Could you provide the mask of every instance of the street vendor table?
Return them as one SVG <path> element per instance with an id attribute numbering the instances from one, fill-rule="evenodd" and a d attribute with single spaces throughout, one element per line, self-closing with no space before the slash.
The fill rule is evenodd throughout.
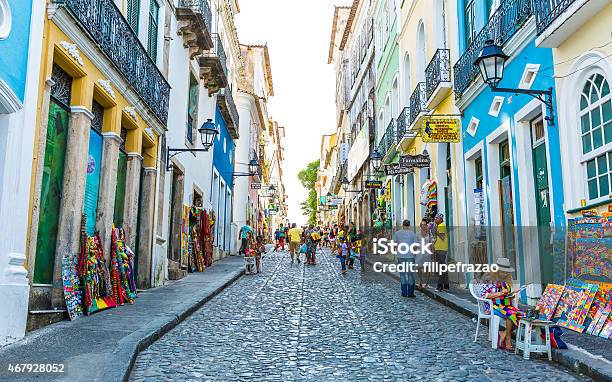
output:
<path id="1" fill-rule="evenodd" d="M 519 350 L 523 350 L 523 359 L 529 359 L 531 353 L 547 353 L 549 360 L 552 360 L 551 352 L 550 327 L 554 323 L 551 321 L 523 318 L 518 323 L 516 338 L 515 354 L 519 354 Z M 545 341 L 543 342 L 538 329 L 544 329 L 545 333 Z M 532 336 L 535 332 L 535 343 L 532 343 Z"/>

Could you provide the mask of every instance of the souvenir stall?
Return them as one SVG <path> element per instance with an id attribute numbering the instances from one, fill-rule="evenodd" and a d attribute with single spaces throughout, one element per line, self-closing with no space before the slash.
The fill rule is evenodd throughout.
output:
<path id="1" fill-rule="evenodd" d="M 212 249 L 213 243 L 212 234 L 215 221 L 214 214 L 198 207 L 183 206 L 183 217 L 181 235 L 181 250 L 184 263 L 188 265 L 188 272 L 203 272 L 207 266 L 212 265 Z"/>
<path id="2" fill-rule="evenodd" d="M 128 303 L 132 303 L 136 297 L 136 289 L 134 265 L 134 254 L 125 244 L 125 236 L 122 229 L 113 227 L 112 231 L 110 271 L 105 256 L 100 236 L 97 232 L 92 236 L 87 235 L 86 219 L 84 214 L 81 229 L 81 249 L 78 255 L 69 254 L 64 256 L 62 266 L 62 274 L 64 294 L 68 314 L 71 320 L 75 319 L 84 314 L 89 315 L 97 311 Z"/>
<path id="3" fill-rule="evenodd" d="M 599 215 L 594 211 L 584 211 L 582 218 L 570 219 L 568 223 L 567 244 L 567 269 L 566 274 L 570 277 L 564 285 L 556 284 L 548 284 L 536 307 L 542 317 L 555 322 L 560 326 L 581 333 L 611 339 L 612 335 L 612 268 L 612 214 Z"/>
<path id="4" fill-rule="evenodd" d="M 438 211 L 438 203 L 437 182 L 433 179 L 426 180 L 421 189 L 420 200 L 420 204 L 427 208 L 426 215 L 431 221 L 434 218 Z"/>

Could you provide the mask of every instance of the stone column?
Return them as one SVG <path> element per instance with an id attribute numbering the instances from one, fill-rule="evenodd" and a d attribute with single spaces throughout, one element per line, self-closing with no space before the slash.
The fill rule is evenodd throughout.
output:
<path id="1" fill-rule="evenodd" d="M 182 215 L 184 191 L 184 175 L 176 173 L 177 169 L 175 168 L 173 174 L 172 183 L 171 200 L 170 200 L 172 212 L 170 219 L 170 228 L 171 232 L 169 258 L 169 266 L 168 273 L 171 280 L 179 279 L 185 276 L 185 272 L 182 268 L 181 260 L 181 241 Z M 184 268 L 187 269 L 187 264 L 183 264 Z"/>
<path id="2" fill-rule="evenodd" d="M 119 150 L 121 139 L 119 135 L 113 132 L 108 132 L 103 134 L 103 143 L 102 162 L 98 200 L 98 204 L 96 220 L 96 229 L 99 233 L 103 244 L 106 258 L 110 260 L 111 240 L 111 236 L 114 213 Z"/>
<path id="3" fill-rule="evenodd" d="M 140 190 L 140 181 L 143 157 L 137 153 L 129 153 L 127 167 L 126 184 L 124 220 L 124 227 L 127 245 L 132 251 L 136 251 L 136 230 L 138 219 L 139 200 Z"/>
<path id="4" fill-rule="evenodd" d="M 137 283 L 139 288 L 146 289 L 151 288 L 152 242 L 153 244 L 155 197 L 156 168 L 146 167 L 143 170 L 141 197 L 141 204 L 139 208 L 140 223 L 138 233 L 138 252 L 137 256 L 138 262 L 138 274 Z"/>
<path id="5" fill-rule="evenodd" d="M 61 270 L 63 256 L 68 253 L 77 255 L 80 251 L 80 236 L 86 181 L 89 137 L 93 113 L 84 106 L 72 106 L 69 122 L 69 130 L 67 140 L 67 147 L 65 155 L 65 164 L 62 195 L 59 220 L 54 268 L 53 287 L 51 299 L 52 307 L 61 308 L 65 306 Z"/>

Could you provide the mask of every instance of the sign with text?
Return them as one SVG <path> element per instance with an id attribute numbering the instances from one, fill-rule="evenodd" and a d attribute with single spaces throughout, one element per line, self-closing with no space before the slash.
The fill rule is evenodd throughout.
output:
<path id="1" fill-rule="evenodd" d="M 422 138 L 423 142 L 460 142 L 460 131 L 459 127 L 460 123 L 459 119 L 455 118 L 437 118 L 433 119 L 426 119 L 422 126 Z"/>
<path id="2" fill-rule="evenodd" d="M 393 164 L 389 164 L 385 165 L 384 172 L 385 170 L 385 175 L 389 176 L 400 175 L 411 173 L 413 172 L 413 168 L 406 168 L 401 166 L 400 163 L 391 163 Z"/>
<path id="3" fill-rule="evenodd" d="M 400 156 L 399 163 L 401 167 L 408 168 L 425 168 L 430 166 L 430 159 L 428 155 L 421 154 L 417 155 L 404 155 Z"/>
<path id="4" fill-rule="evenodd" d="M 251 189 L 261 189 L 261 183 L 252 183 L 251 185 Z"/>
<path id="5" fill-rule="evenodd" d="M 342 205 L 344 201 L 344 199 L 340 197 L 328 197 L 327 200 L 327 204 L 331 206 L 335 206 Z"/>
<path id="6" fill-rule="evenodd" d="M 377 189 L 382 188 L 382 181 L 378 180 L 366 180 L 365 183 L 365 188 L 372 189 Z"/>

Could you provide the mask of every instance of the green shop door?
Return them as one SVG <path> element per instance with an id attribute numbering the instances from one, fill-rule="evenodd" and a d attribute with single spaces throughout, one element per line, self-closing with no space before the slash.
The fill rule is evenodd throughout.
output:
<path id="1" fill-rule="evenodd" d="M 540 272 L 543 285 L 553 282 L 553 268 L 552 247 L 550 243 L 550 226 L 551 218 L 549 194 L 549 187 L 547 163 L 546 146 L 543 119 L 540 117 L 531 122 L 532 152 L 534 181 L 537 221 L 537 231 L 540 267 Z"/>
<path id="2" fill-rule="evenodd" d="M 37 241 L 33 280 L 34 284 L 50 284 L 53 280 L 54 265 L 60 210 L 64 173 L 65 157 L 69 125 L 69 112 L 66 105 L 51 96 L 49 108 L 46 142 L 40 199 L 40 209 L 37 233 Z"/>
<path id="3" fill-rule="evenodd" d="M 86 183 L 83 212 L 86 217 L 86 233 L 90 236 L 95 235 L 95 230 L 98 202 L 101 169 L 102 163 L 103 139 L 101 132 L 102 129 L 103 107 L 94 101 L 92 107 L 94 117 L 92 121 L 92 126 L 90 130 L 88 152 L 87 162 Z"/>

